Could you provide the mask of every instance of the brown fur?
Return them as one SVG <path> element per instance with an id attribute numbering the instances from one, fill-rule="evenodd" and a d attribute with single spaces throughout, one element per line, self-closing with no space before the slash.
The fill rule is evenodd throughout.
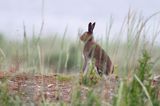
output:
<path id="1" fill-rule="evenodd" d="M 93 23 L 89 23 L 88 26 L 88 31 L 81 35 L 80 37 L 81 41 L 83 41 L 85 43 L 83 52 L 84 58 L 83 72 L 84 72 L 87 66 L 87 62 L 88 62 L 90 58 L 92 61 L 95 60 L 95 66 L 97 70 L 98 74 L 104 73 L 102 74 L 108 75 L 113 72 L 113 68 L 114 68 L 109 56 L 105 53 L 105 52 L 94 40 L 93 34 L 93 30 L 95 26 L 95 23 L 91 24 Z"/>

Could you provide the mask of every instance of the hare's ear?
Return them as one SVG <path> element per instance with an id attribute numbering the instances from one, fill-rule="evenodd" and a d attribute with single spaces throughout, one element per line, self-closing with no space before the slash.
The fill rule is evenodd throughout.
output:
<path id="1" fill-rule="evenodd" d="M 92 24 L 91 21 L 88 25 L 88 32 L 92 33 L 93 32 L 92 28 Z"/>
<path id="2" fill-rule="evenodd" d="M 95 26 L 95 21 L 92 25 L 92 33 Z"/>

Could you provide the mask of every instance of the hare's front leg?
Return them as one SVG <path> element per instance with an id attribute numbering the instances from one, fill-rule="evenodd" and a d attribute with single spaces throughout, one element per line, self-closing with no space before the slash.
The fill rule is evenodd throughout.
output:
<path id="1" fill-rule="evenodd" d="M 82 56 L 84 57 L 83 70 L 83 75 L 87 75 L 86 74 L 88 70 L 88 60 L 86 56 Z"/>

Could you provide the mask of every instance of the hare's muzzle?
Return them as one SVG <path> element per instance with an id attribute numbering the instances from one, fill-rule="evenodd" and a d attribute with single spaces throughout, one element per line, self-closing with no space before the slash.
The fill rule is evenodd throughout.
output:
<path id="1" fill-rule="evenodd" d="M 81 34 L 80 39 L 82 42 L 83 40 L 83 36 Z"/>
<path id="2" fill-rule="evenodd" d="M 80 36 L 80 40 L 83 41 L 85 40 L 85 34 L 83 34 Z"/>

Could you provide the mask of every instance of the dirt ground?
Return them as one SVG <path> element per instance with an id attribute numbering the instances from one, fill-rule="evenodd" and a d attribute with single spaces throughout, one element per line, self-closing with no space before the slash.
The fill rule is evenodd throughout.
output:
<path id="1" fill-rule="evenodd" d="M 43 100 L 44 99 L 50 101 L 48 102 L 53 102 L 61 100 L 65 102 L 66 102 L 70 103 L 72 98 L 72 93 L 75 88 L 75 83 L 79 84 L 78 82 L 75 82 L 75 79 L 59 79 L 58 80 L 57 75 L 53 74 L 54 75 L 34 75 L 23 73 L 15 75 L 12 75 L 12 76 L 8 74 L 0 73 L 0 79 L 2 79 L 5 77 L 7 77 L 7 83 L 10 96 L 11 95 L 17 95 L 19 96 L 21 100 L 25 101 L 26 103 L 29 102 L 37 103 Z M 112 81 L 112 86 L 107 85 L 107 84 L 101 89 L 99 89 L 104 91 L 102 92 L 101 92 L 105 98 L 110 99 L 112 99 L 112 92 L 114 92 L 115 86 L 114 81 Z M 89 88 L 84 86 L 80 85 L 81 91 L 81 95 L 85 96 Z M 99 86 L 98 84 L 97 86 Z M 104 89 L 105 87 L 105 91 Z M 98 90 L 97 91 L 98 93 Z"/>
<path id="2" fill-rule="evenodd" d="M 23 100 L 26 103 L 32 103 L 37 104 L 44 99 L 50 102 L 60 101 L 60 100 L 65 102 L 70 103 L 72 98 L 72 93 L 75 88 L 75 83 L 74 79 L 69 80 L 57 79 L 57 75 L 56 74 L 50 75 L 33 75 L 24 73 L 18 74 L 13 76 L 2 73 L 0 73 L 0 79 L 2 79 L 7 76 L 7 83 L 10 96 L 11 95 L 18 95 L 22 101 Z M 97 89 L 97 92 L 101 91 L 102 97 L 103 98 L 108 101 L 111 101 L 115 93 L 116 88 L 118 87 L 117 84 L 117 80 L 116 80 L 113 78 L 111 78 L 110 81 L 109 81 L 105 83 L 102 82 L 95 86 L 95 89 Z M 89 88 L 81 85 L 80 84 L 81 94 L 85 98 L 86 93 L 87 93 Z M 76 78 L 75 76 L 74 78 Z M 78 83 L 77 81 L 76 83 Z M 102 87 L 99 87 L 100 86 Z"/>

